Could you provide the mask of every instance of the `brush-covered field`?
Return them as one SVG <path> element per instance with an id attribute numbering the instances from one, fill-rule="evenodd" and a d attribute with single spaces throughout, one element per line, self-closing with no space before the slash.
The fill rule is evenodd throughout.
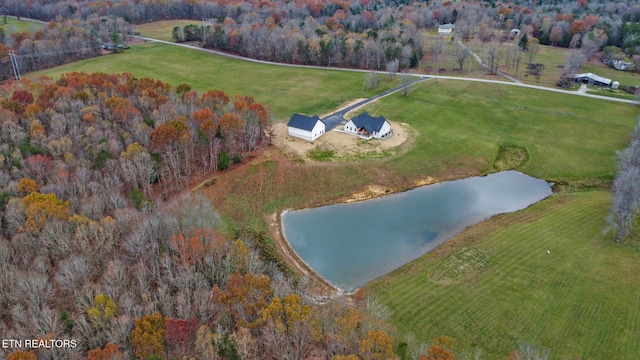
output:
<path id="1" fill-rule="evenodd" d="M 142 36 L 167 41 L 174 41 L 172 34 L 173 30 L 176 26 L 181 28 L 181 29 L 188 25 L 202 25 L 202 21 L 192 20 L 165 20 L 150 23 L 137 25 L 136 29 Z"/>

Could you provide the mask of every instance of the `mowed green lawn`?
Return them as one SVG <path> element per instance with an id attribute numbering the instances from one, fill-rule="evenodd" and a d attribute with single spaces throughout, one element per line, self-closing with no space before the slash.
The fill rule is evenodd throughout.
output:
<path id="1" fill-rule="evenodd" d="M 38 75 L 47 75 L 57 78 L 63 73 L 74 71 L 115 73 L 120 72 L 130 72 L 139 77 L 152 77 L 170 83 L 173 87 L 185 82 L 200 93 L 207 90 L 220 89 L 229 94 L 251 95 L 259 102 L 270 105 L 276 117 L 280 119 L 288 119 L 294 111 L 311 115 L 328 113 L 344 103 L 363 96 L 367 97 L 393 87 L 393 82 L 382 81 L 378 89 L 363 92 L 364 73 L 318 70 L 260 64 L 232 59 L 196 50 L 191 50 L 172 45 L 160 44 L 143 44 L 134 46 L 122 53 L 112 54 L 61 66 L 53 69 L 27 74 L 30 79 Z"/>
<path id="2" fill-rule="evenodd" d="M 407 98 L 398 93 L 371 104 L 365 109 L 377 116 L 383 115 L 392 121 L 406 122 L 419 131 L 420 135 L 416 140 L 416 145 L 402 157 L 392 159 L 387 163 L 398 173 L 410 176 L 422 176 L 426 174 L 443 174 L 456 172 L 481 174 L 493 171 L 492 165 L 500 145 L 515 145 L 525 148 L 529 154 L 529 161 L 518 169 L 531 175 L 548 180 L 577 181 L 587 179 L 609 179 L 613 176 L 615 151 L 626 147 L 639 110 L 633 106 L 575 96 L 501 85 L 438 79 L 432 79 L 412 88 Z"/>
<path id="3" fill-rule="evenodd" d="M 24 20 L 25 19 L 18 20 L 14 18 L 7 17 L 7 24 L 1 24 L 2 19 L 0 16 L 0 27 L 4 28 L 5 32 L 8 36 L 11 34 L 24 31 L 25 30 L 29 31 L 30 33 L 34 33 L 45 28 L 46 25 L 42 23 L 34 21 Z"/>
<path id="4" fill-rule="evenodd" d="M 428 342 L 443 334 L 456 340 L 454 348 L 460 354 L 480 348 L 484 359 L 503 359 L 522 343 L 532 344 L 535 348 L 551 351 L 551 359 L 576 359 L 578 354 L 584 359 L 637 359 L 640 352 L 640 288 L 636 282 L 640 269 L 640 254 L 635 246 L 614 244 L 610 237 L 605 238 L 602 234 L 610 201 L 609 194 L 601 189 L 587 192 L 557 194 L 518 213 L 502 215 L 473 227 L 434 252 L 367 286 L 364 293 L 377 297 L 392 310 L 392 320 L 403 334 L 413 334 L 421 341 Z M 638 236 L 629 242 L 638 244 Z"/>

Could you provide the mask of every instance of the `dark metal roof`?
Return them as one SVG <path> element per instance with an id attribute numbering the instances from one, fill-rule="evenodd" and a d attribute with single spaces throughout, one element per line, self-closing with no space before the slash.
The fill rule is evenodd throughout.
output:
<path id="1" fill-rule="evenodd" d="M 297 128 L 309 131 L 313 130 L 314 127 L 318 121 L 322 122 L 318 116 L 316 115 L 312 117 L 304 115 L 299 114 L 295 113 L 291 118 L 287 125 L 291 127 Z"/>
<path id="2" fill-rule="evenodd" d="M 368 112 L 365 112 L 351 119 L 351 120 L 358 129 L 364 128 L 370 133 L 375 132 L 379 132 L 386 121 L 386 119 L 382 116 L 375 118 L 368 114 Z"/>

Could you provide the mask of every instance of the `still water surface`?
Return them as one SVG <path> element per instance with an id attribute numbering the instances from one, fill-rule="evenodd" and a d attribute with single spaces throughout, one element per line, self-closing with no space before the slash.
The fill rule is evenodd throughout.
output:
<path id="1" fill-rule="evenodd" d="M 446 240 L 470 226 L 497 214 L 520 210 L 551 195 L 551 186 L 546 182 L 515 171 L 507 171 L 489 175 L 439 183 L 384 197 L 355 203 L 333 205 L 284 213 L 282 219 L 285 236 L 298 255 L 316 272 L 336 287 L 346 290 L 352 290 L 393 270 L 428 252 Z"/>

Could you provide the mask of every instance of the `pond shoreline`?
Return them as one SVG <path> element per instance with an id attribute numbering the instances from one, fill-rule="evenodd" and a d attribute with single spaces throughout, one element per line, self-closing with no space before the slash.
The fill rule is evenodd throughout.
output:
<path id="1" fill-rule="evenodd" d="M 420 179 L 416 181 L 408 187 L 395 188 L 388 188 L 374 184 L 366 186 L 363 190 L 357 192 L 351 195 L 339 198 L 334 201 L 305 207 L 298 209 L 288 209 L 278 213 L 269 214 L 266 219 L 273 242 L 284 263 L 291 268 L 294 273 L 300 276 L 303 276 L 314 282 L 318 288 L 313 292 L 319 294 L 313 297 L 317 300 L 343 295 L 353 295 L 358 289 L 348 292 L 333 285 L 309 266 L 295 251 L 284 234 L 284 226 L 282 222 L 282 215 L 290 211 L 302 210 L 331 205 L 352 203 L 375 199 L 408 191 L 424 186 L 449 181 L 463 179 L 468 177 L 481 176 L 486 176 L 490 174 L 476 175 L 467 174 L 460 177 L 453 176 L 442 178 L 438 178 L 430 176 Z"/>
<path id="2" fill-rule="evenodd" d="M 501 214 L 515 212 L 526 208 L 553 194 L 552 184 L 544 180 L 535 178 L 521 172 L 509 171 L 459 178 L 444 188 L 420 190 L 418 197 L 403 198 L 402 205 L 393 199 L 385 200 L 384 204 L 394 204 L 389 211 L 391 224 L 404 224 L 407 219 L 408 231 L 395 235 L 383 232 L 369 235 L 366 239 L 372 239 L 383 247 L 370 247 L 364 239 L 352 233 L 352 227 L 345 219 L 354 209 L 345 211 L 343 207 L 336 208 L 337 213 L 326 210 L 314 211 L 308 214 L 324 214 L 320 223 L 308 222 L 301 228 L 299 224 L 294 227 L 301 237 L 292 240 L 298 247 L 302 238 L 306 244 L 302 254 L 298 254 L 285 234 L 284 217 L 291 209 L 269 216 L 271 232 L 278 250 L 284 257 L 284 262 L 294 268 L 296 273 L 306 276 L 334 292 L 351 293 L 373 280 L 368 276 L 377 274 L 376 279 L 423 256 L 477 224 Z M 335 205 L 346 204 L 396 195 L 420 188 L 431 188 L 424 186 L 451 181 L 447 179 L 428 178 L 407 189 L 392 189 L 371 185 L 360 191 L 331 203 Z M 411 209 L 422 204 L 434 204 L 433 199 L 448 199 L 452 190 L 455 194 L 449 212 L 432 209 L 425 218 L 412 210 L 414 215 L 407 218 L 401 215 L 407 207 Z M 493 201 L 476 203 L 472 208 L 468 208 L 463 197 L 458 192 L 461 187 L 470 192 L 472 201 L 478 196 L 493 196 L 490 194 L 501 194 L 506 190 L 509 195 L 498 202 L 498 208 Z M 358 250 L 348 255 L 339 249 L 344 235 L 353 240 Z M 318 270 L 332 279 L 341 283 L 347 278 L 346 287 L 334 285 L 307 262 L 310 258 L 315 267 L 320 261 L 324 270 Z M 365 218 L 370 220 L 375 212 L 371 207 L 359 205 L 358 209 L 367 209 Z M 399 236 L 397 246 L 388 242 L 389 236 Z M 328 228 L 318 225 L 328 221 L 337 225 Z M 529 192 L 528 187 L 533 179 L 534 192 Z M 322 207 L 328 204 L 319 204 L 305 209 Z M 465 209 L 461 214 L 455 207 L 461 206 Z M 376 227 L 375 222 L 369 225 L 369 229 Z M 362 276 L 362 271 L 368 271 L 369 275 Z M 414 238 L 415 234 L 428 234 Z M 299 213 L 294 218 L 306 215 Z M 368 258 L 370 251 L 374 258 Z M 413 258 L 416 251 L 421 253 Z"/>
<path id="3" fill-rule="evenodd" d="M 287 210 L 285 211 L 268 215 L 267 220 L 272 238 L 275 246 L 279 253 L 283 258 L 284 263 L 290 267 L 297 275 L 306 277 L 321 287 L 315 291 L 318 295 L 313 297 L 323 298 L 328 296 L 330 297 L 338 295 L 349 294 L 335 286 L 325 279 L 310 267 L 304 260 L 299 257 L 284 235 L 284 227 L 282 223 L 282 216 Z"/>

